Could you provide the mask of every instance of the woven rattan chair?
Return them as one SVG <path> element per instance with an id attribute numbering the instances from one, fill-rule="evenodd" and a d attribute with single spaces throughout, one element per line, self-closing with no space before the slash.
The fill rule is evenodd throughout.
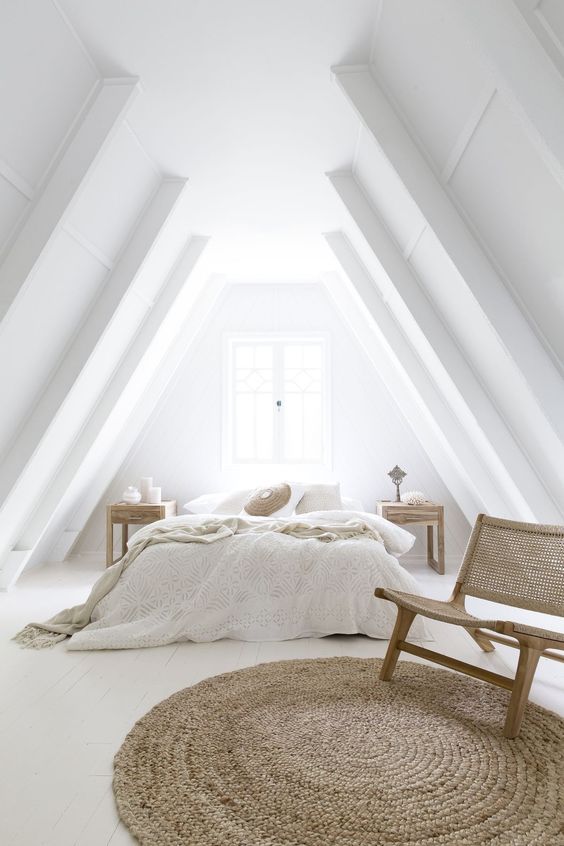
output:
<path id="1" fill-rule="evenodd" d="M 475 617 L 465 610 L 465 596 L 472 596 L 529 610 L 564 616 L 564 527 L 524 523 L 490 517 L 480 514 L 477 518 L 451 598 L 445 602 L 383 588 L 376 589 L 375 596 L 395 602 L 398 607 L 397 620 L 381 670 L 380 679 L 388 682 L 392 677 L 400 652 L 407 652 L 510 690 L 511 695 L 503 734 L 511 739 L 518 736 L 535 670 L 541 656 L 564 661 L 564 654 L 552 650 L 564 650 L 564 633 L 519 623 Z M 512 679 L 406 642 L 406 638 L 416 614 L 444 622 L 462 626 L 484 651 L 491 652 L 495 648 L 492 641 L 518 648 L 520 652 L 516 676 Z"/>

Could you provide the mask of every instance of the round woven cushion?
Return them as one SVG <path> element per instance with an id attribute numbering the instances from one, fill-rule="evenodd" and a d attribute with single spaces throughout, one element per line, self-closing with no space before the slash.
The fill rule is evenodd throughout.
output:
<path id="1" fill-rule="evenodd" d="M 244 509 L 250 516 L 268 516 L 276 512 L 289 502 L 291 495 L 291 489 L 288 484 L 283 483 L 276 486 L 265 488 L 255 491 L 245 505 Z"/>
<path id="2" fill-rule="evenodd" d="M 379 661 L 351 657 L 269 663 L 208 679 L 161 702 L 134 726 L 115 758 L 114 789 L 121 818 L 144 846 L 383 846 L 532 846 L 556 846 L 563 843 L 564 720 L 529 703 L 520 737 L 510 741 L 501 734 L 509 694 L 466 677 L 406 661 L 399 664 L 391 684 L 378 681 Z"/>

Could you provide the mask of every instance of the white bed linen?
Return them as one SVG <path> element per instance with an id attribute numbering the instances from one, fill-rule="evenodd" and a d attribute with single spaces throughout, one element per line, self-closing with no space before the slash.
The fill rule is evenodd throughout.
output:
<path id="1" fill-rule="evenodd" d="M 393 627 L 396 610 L 394 604 L 373 597 L 374 588 L 381 585 L 419 594 L 418 585 L 385 547 L 399 554 L 412 546 L 412 535 L 380 518 L 363 512 L 335 511 L 299 515 L 299 520 L 320 525 L 360 518 L 378 530 L 384 542 L 358 538 L 325 543 L 315 539 L 301 539 L 273 532 L 237 535 L 209 544 L 164 543 L 147 547 L 120 578 L 114 589 L 95 606 L 91 623 L 71 638 L 67 647 L 74 650 L 148 647 L 189 640 L 199 642 L 228 638 L 249 641 L 270 641 L 344 633 L 362 633 L 375 638 L 389 638 Z M 191 525 L 206 521 L 210 515 L 183 515 L 160 522 L 170 524 L 182 521 Z M 424 623 L 418 618 L 412 627 L 411 638 L 426 638 Z"/>

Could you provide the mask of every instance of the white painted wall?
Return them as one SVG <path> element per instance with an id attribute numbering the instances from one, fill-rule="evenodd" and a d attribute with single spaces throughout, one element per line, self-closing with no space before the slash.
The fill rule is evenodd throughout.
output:
<path id="1" fill-rule="evenodd" d="M 202 339 L 185 359 L 173 384 L 146 430 L 117 474 L 83 532 L 75 550 L 82 553 L 103 551 L 105 534 L 104 503 L 118 500 L 127 484 L 136 484 L 142 475 L 153 475 L 167 497 L 175 498 L 181 503 L 204 492 L 254 484 L 272 479 L 263 469 L 226 470 L 221 467 L 222 339 L 225 332 L 329 332 L 331 346 L 333 465 L 331 471 L 321 471 L 318 477 L 339 479 L 344 494 L 362 499 L 368 509 L 372 509 L 377 498 L 391 498 L 395 492 L 385 473 L 397 462 L 409 473 L 404 485 L 409 489 L 423 489 L 430 497 L 446 504 L 448 554 L 456 559 L 461 555 L 470 528 L 445 486 L 423 452 L 417 440 L 358 343 L 331 304 L 321 284 L 273 284 L 229 285 Z M 301 478 L 300 470 L 296 468 L 275 469 L 276 477 Z"/>

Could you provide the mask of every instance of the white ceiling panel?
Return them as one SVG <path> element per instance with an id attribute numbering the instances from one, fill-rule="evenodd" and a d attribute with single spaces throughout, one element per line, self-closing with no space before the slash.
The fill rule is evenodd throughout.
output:
<path id="1" fill-rule="evenodd" d="M 65 22 L 54 3 L 29 0 L 2 3 L 2 23 L 0 27 L 0 115 L 18 116 L 16 120 L 2 120 L 2 130 L 0 138 L 0 157 L 22 177 L 35 187 L 53 158 L 96 79 L 97 75 L 80 44 Z"/>
<path id="2" fill-rule="evenodd" d="M 273 244 L 275 259 L 269 263 L 272 272 L 280 256 L 294 254 L 303 265 L 300 275 L 318 263 L 320 232 L 338 227 L 342 220 L 342 209 L 323 173 L 351 165 L 359 125 L 331 79 L 330 66 L 342 62 L 367 62 L 378 8 L 375 0 L 287 0 L 278 3 L 261 0 L 164 0 L 141 3 L 137 0 L 60 0 L 104 75 L 136 74 L 141 78 L 144 93 L 134 104 L 127 118 L 143 145 L 165 173 L 189 177 L 191 206 L 186 221 L 187 229 L 211 236 L 218 245 L 219 262 L 232 261 L 240 273 L 257 270 L 256 256 L 263 253 L 265 244 Z"/>
<path id="3" fill-rule="evenodd" d="M 464 34 L 449 13 L 446 0 L 394 0 L 384 3 L 373 50 L 373 64 L 377 73 L 406 116 L 439 170 L 443 169 L 476 104 L 482 97 L 487 81 Z"/>
<path id="4" fill-rule="evenodd" d="M 564 51 L 564 5 L 561 0 L 540 0 L 536 9 L 536 13 L 555 43 L 559 45 L 561 51 Z"/>
<path id="5" fill-rule="evenodd" d="M 516 119 L 500 97 L 496 96 L 484 116 L 452 179 L 452 186 L 483 240 L 501 266 L 507 278 L 527 310 L 556 353 L 564 361 L 564 223 L 564 193 L 536 152 Z"/>
<path id="6" fill-rule="evenodd" d="M 114 137 L 95 168 L 72 210 L 68 222 L 91 242 L 105 256 L 114 261 L 147 201 L 159 183 L 160 178 L 136 139 L 124 124 Z"/>
<path id="7" fill-rule="evenodd" d="M 107 272 L 99 262 L 65 233 L 60 233 L 12 311 L 2 324 L 0 336 L 0 349 L 6 361 L 11 354 L 12 362 L 3 375 L 3 398 L 11 413 L 0 417 L 0 449 L 13 437 L 18 424 L 40 396 L 70 341 L 74 336 L 94 297 L 105 280 Z"/>
<path id="8" fill-rule="evenodd" d="M 15 225 L 22 214 L 27 204 L 27 198 L 16 189 L 11 183 L 0 175 L 0 253 Z"/>
<path id="9" fill-rule="evenodd" d="M 425 223 L 424 218 L 393 168 L 389 163 L 371 135 L 363 128 L 355 162 L 355 171 L 372 205 L 384 221 L 398 244 L 404 251 L 421 231 Z"/>

